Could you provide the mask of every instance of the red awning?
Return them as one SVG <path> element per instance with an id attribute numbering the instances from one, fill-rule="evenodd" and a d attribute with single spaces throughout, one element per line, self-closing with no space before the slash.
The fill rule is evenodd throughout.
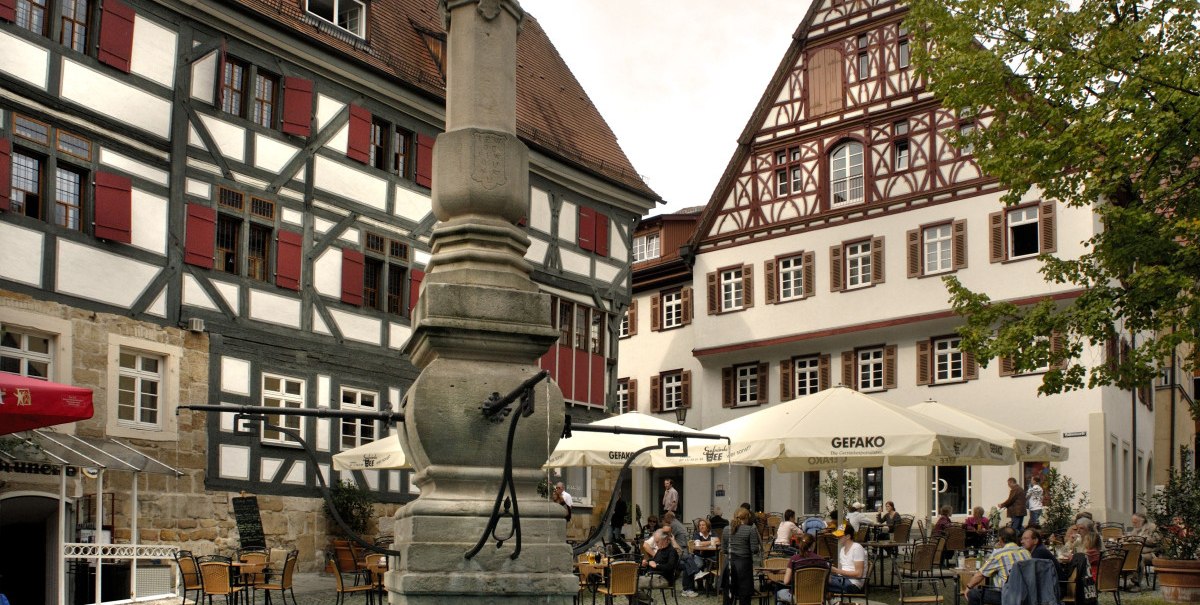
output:
<path id="1" fill-rule="evenodd" d="M 90 418 L 94 415 L 91 390 L 0 372 L 0 435 L 73 422 Z"/>

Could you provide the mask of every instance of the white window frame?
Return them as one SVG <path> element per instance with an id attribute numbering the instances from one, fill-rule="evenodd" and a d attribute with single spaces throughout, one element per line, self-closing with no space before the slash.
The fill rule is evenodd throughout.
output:
<path id="1" fill-rule="evenodd" d="M 893 165 L 895 171 L 908 170 L 910 162 L 910 147 L 908 138 L 895 140 L 893 147 L 894 151 L 893 158 Z"/>
<path id="2" fill-rule="evenodd" d="M 1037 205 L 1013 209 L 1005 212 L 1005 226 L 1007 238 L 1007 258 L 1011 260 L 1036 256 L 1041 253 L 1041 231 L 1039 209 Z M 1016 238 L 1013 233 L 1013 228 L 1028 225 L 1029 224 L 1036 224 L 1036 232 L 1034 236 L 1037 247 L 1036 251 L 1028 254 L 1016 255 L 1014 249 Z"/>
<path id="3" fill-rule="evenodd" d="M 742 310 L 744 306 L 744 275 L 742 267 L 720 270 L 721 312 Z"/>
<path id="4" fill-rule="evenodd" d="M 922 241 L 922 263 L 924 276 L 947 272 L 953 270 L 953 230 L 951 224 L 947 223 L 923 228 L 921 233 Z"/>
<path id="5" fill-rule="evenodd" d="M 759 404 L 759 382 L 761 378 L 758 373 L 759 368 L 758 364 L 748 364 L 750 365 L 735 366 L 735 394 L 734 407 L 750 406 Z"/>
<path id="6" fill-rule="evenodd" d="M 306 12 L 314 17 L 333 25 L 360 38 L 365 38 L 365 28 L 367 20 L 367 8 L 365 3 L 360 0 L 328 0 L 332 5 L 333 21 L 321 16 L 310 8 L 311 3 L 315 0 L 306 0 L 305 5 Z M 356 29 L 352 29 L 339 23 L 341 19 L 342 10 L 345 4 L 352 4 L 357 6 L 358 10 L 358 23 Z"/>
<path id="7" fill-rule="evenodd" d="M 659 258 L 660 254 L 660 234 L 657 232 L 640 235 L 635 237 L 633 243 L 633 263 L 642 262 Z"/>
<path id="8" fill-rule="evenodd" d="M 776 192 L 778 196 L 787 196 L 790 192 L 790 184 L 789 171 L 785 168 L 776 169 Z"/>
<path id="9" fill-rule="evenodd" d="M 629 385 L 627 377 L 617 380 L 616 401 L 616 410 L 617 414 L 622 414 L 631 411 L 631 403 L 629 397 Z"/>
<path id="10" fill-rule="evenodd" d="M 931 349 L 933 357 L 932 370 L 932 382 L 935 384 L 961 382 L 965 379 L 965 357 L 961 347 L 961 337 L 954 336 L 934 339 L 931 344 Z"/>
<path id="11" fill-rule="evenodd" d="M 266 407 L 279 407 L 289 409 L 303 409 L 307 407 L 307 384 L 306 380 L 283 375 L 264 372 L 261 377 L 262 390 L 261 395 L 261 406 Z M 295 416 L 281 416 L 274 418 L 268 414 L 268 419 L 276 425 L 296 430 L 302 439 L 306 437 L 306 424 L 303 417 Z M 261 442 L 267 444 L 300 447 L 300 445 L 287 436 L 280 433 L 278 437 L 271 437 L 267 435 L 270 429 L 264 429 L 262 435 Z M 272 379 L 280 380 L 283 390 L 275 391 L 267 391 L 267 381 Z M 297 383 L 299 387 L 299 394 L 294 394 L 287 392 L 286 385 L 290 382 Z M 277 401 L 280 405 L 274 405 L 269 401 Z"/>
<path id="12" fill-rule="evenodd" d="M 683 325 L 683 316 L 682 293 L 681 289 L 668 292 L 661 293 L 661 313 L 662 311 L 661 324 L 663 329 L 668 329 L 678 327 Z"/>
<path id="13" fill-rule="evenodd" d="M 122 348 L 118 354 L 118 363 L 115 368 L 118 383 L 117 404 L 118 424 L 132 429 L 156 431 L 161 429 L 163 418 L 163 409 L 166 361 L 163 356 L 134 349 Z M 133 420 L 120 418 L 123 406 L 120 395 L 125 390 L 121 388 L 122 378 L 134 380 Z M 143 387 L 154 383 L 157 392 L 153 394 L 154 403 L 153 408 L 156 419 L 153 423 L 140 420 L 145 407 L 143 397 L 149 394 L 143 392 Z M 158 371 L 152 372 L 142 369 L 144 359 L 151 359 L 157 362 Z M 133 355 L 135 367 L 131 368 L 121 365 L 120 360 L 125 355 Z"/>
<path id="14" fill-rule="evenodd" d="M 51 380 L 56 369 L 54 356 L 55 348 L 55 335 L 38 330 L 14 326 L 4 326 L 4 333 L 10 337 L 15 337 L 17 347 L 5 346 L 0 341 L 0 355 L 11 360 L 15 359 L 19 366 L 14 374 L 40 380 Z M 46 352 L 34 351 L 29 349 L 29 342 L 31 338 L 46 340 Z M 37 364 L 44 364 L 45 369 L 42 375 L 29 375 L 30 363 Z"/>
<path id="15" fill-rule="evenodd" d="M 830 208 L 838 208 L 860 204 L 865 201 L 865 182 L 864 153 L 862 144 L 856 141 L 847 141 L 834 148 L 830 155 Z M 837 200 L 840 194 L 841 201 Z"/>
<path id="16" fill-rule="evenodd" d="M 179 403 L 181 366 L 184 355 L 182 338 L 178 338 L 179 346 L 115 334 L 108 334 L 107 355 L 108 362 L 105 414 L 106 432 L 109 436 L 166 442 L 178 440 L 178 420 L 175 412 Z M 159 424 L 157 428 L 135 426 L 118 418 L 120 356 L 122 350 L 160 357 Z"/>
<path id="17" fill-rule="evenodd" d="M 682 396 L 682 372 L 675 372 L 661 375 L 661 412 L 673 411 L 683 405 Z"/>
<path id="18" fill-rule="evenodd" d="M 859 392 L 885 391 L 885 351 L 883 346 L 867 349 L 857 350 L 855 359 L 856 367 L 856 380 Z"/>
<path id="19" fill-rule="evenodd" d="M 845 244 L 844 254 L 845 272 L 845 289 L 855 289 L 870 286 L 872 282 L 872 239 Z"/>
<path id="20" fill-rule="evenodd" d="M 805 285 L 803 279 L 803 254 L 778 259 L 777 272 L 779 301 L 789 301 L 803 298 L 805 293 Z"/>
<path id="21" fill-rule="evenodd" d="M 960 136 L 970 136 L 975 130 L 975 124 L 972 122 L 960 124 L 959 129 Z M 960 149 L 960 153 L 966 155 L 974 154 L 974 146 L 972 142 L 966 142 Z"/>
<path id="22" fill-rule="evenodd" d="M 627 308 L 622 314 L 622 318 L 619 327 L 619 338 L 626 338 L 630 336 L 630 326 L 629 309 Z"/>
<path id="23" fill-rule="evenodd" d="M 820 356 L 816 355 L 794 358 L 793 363 L 794 394 L 798 397 L 819 392 L 820 388 L 819 374 Z"/>
<path id="24" fill-rule="evenodd" d="M 364 445 L 380 438 L 380 429 L 379 422 L 369 420 L 342 418 L 339 429 L 338 438 L 338 444 L 341 451 Z M 376 391 L 347 386 L 341 386 L 340 391 L 340 410 L 378 412 L 380 403 L 380 394 Z M 374 401 L 374 405 L 366 405 L 362 403 L 364 396 L 371 396 Z M 369 427 L 371 435 L 369 438 L 364 434 Z M 347 427 L 352 429 L 352 435 L 347 436 Z M 346 443 L 348 436 L 352 442 L 349 446 Z M 353 401 L 347 401 L 347 395 L 350 395 Z"/>

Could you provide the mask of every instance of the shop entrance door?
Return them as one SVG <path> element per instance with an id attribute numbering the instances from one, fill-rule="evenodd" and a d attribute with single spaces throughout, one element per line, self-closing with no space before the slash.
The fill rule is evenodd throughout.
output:
<path id="1" fill-rule="evenodd" d="M 19 495 L 0 500 L 0 544 L 6 545 L 0 551 L 0 569 L 4 575 L 0 579 L 0 592 L 4 593 L 11 603 L 24 603 L 40 605 L 52 605 L 57 602 L 57 555 L 53 546 L 58 540 L 56 525 L 58 517 L 58 498 L 38 495 Z"/>
<path id="2" fill-rule="evenodd" d="M 931 484 L 933 509 L 930 517 L 936 519 L 942 506 L 950 506 L 952 514 L 968 514 L 970 510 L 971 468 L 967 466 L 936 466 L 931 468 L 932 479 Z"/>

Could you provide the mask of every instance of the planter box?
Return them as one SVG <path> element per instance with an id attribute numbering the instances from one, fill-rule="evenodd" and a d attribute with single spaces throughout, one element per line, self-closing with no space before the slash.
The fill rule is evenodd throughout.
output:
<path id="1" fill-rule="evenodd" d="M 1154 558 L 1152 563 L 1156 571 L 1158 584 L 1165 600 L 1169 602 L 1184 603 L 1195 603 L 1200 602 L 1200 561 L 1194 560 L 1179 560 Z"/>

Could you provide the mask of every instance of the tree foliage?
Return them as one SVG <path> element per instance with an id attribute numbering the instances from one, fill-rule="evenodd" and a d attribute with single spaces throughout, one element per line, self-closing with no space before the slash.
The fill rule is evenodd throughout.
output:
<path id="1" fill-rule="evenodd" d="M 1189 465 L 1170 468 L 1167 482 L 1163 489 L 1149 494 L 1142 493 L 1142 500 L 1148 516 L 1157 526 L 1162 539 L 1158 556 L 1170 559 L 1200 559 L 1200 532 L 1186 529 L 1200 527 L 1200 474 Z M 1187 449 L 1183 447 L 1182 458 L 1190 458 Z M 1176 519 L 1182 522 L 1177 525 Z"/>
<path id="2" fill-rule="evenodd" d="M 914 61 L 919 73 L 946 106 L 978 115 L 981 127 L 968 134 L 950 133 L 959 144 L 972 143 L 981 168 L 1007 189 L 1002 201 L 1011 206 L 1032 194 L 1065 206 L 1093 208 L 1099 224 L 1078 258 L 1041 256 L 1041 274 L 1047 282 L 1072 286 L 1080 294 L 1067 304 L 1048 301 L 1022 308 L 970 290 L 952 277 L 946 279 L 953 309 L 965 317 L 964 346 L 982 360 L 1008 357 L 1018 372 L 1050 366 L 1040 390 L 1046 394 L 1110 383 L 1129 390 L 1150 381 L 1156 366 L 1185 344 L 1200 345 L 1200 62 L 1200 4 L 1195 0 L 912 0 L 908 24 L 915 40 Z M 1111 365 L 1078 358 L 1086 344 L 1101 345 L 1121 331 L 1139 335 L 1134 349 Z M 1051 335 L 1062 337 L 1062 347 L 1051 346 Z"/>
<path id="3" fill-rule="evenodd" d="M 1076 515 L 1085 510 L 1090 502 L 1088 492 L 1084 491 L 1080 492 L 1077 485 L 1072 479 L 1055 468 L 1047 468 L 1042 473 L 1042 483 L 1044 490 L 1044 507 L 1040 523 L 1043 532 L 1048 534 L 1065 530 L 1074 523 Z"/>

